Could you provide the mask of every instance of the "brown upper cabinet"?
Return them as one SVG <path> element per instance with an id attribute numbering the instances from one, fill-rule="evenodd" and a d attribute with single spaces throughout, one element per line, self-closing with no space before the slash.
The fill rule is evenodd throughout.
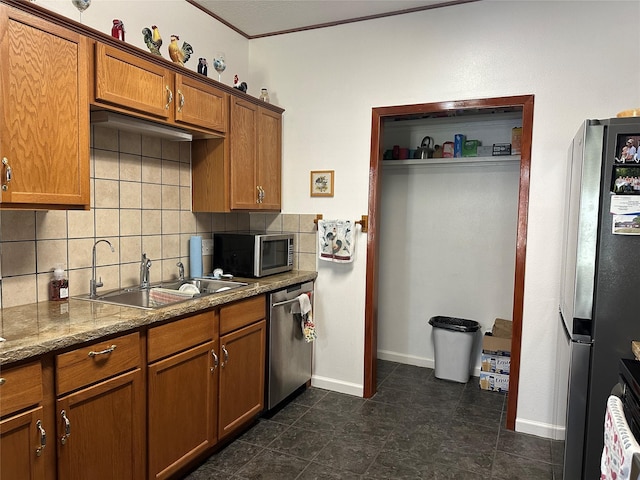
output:
<path id="1" fill-rule="evenodd" d="M 87 39 L 82 35 L 55 24 L 0 3 L 0 96 L 2 121 L 0 121 L 0 208 L 47 208 L 56 209 L 88 208 L 90 202 L 89 167 L 89 121 Z"/>
<path id="2" fill-rule="evenodd" d="M 281 161 L 282 139 L 282 114 L 262 107 L 239 97 L 231 96 L 230 103 L 230 122 L 229 133 L 225 139 L 210 139 L 194 141 L 192 147 L 192 211 L 205 212 L 252 211 L 264 210 L 277 211 L 281 210 Z"/>
<path id="3" fill-rule="evenodd" d="M 151 62 L 117 48 L 97 42 L 95 46 L 95 75 L 94 104 L 148 119 L 158 120 L 178 126 L 208 133 L 225 134 L 228 127 L 228 94 L 208 84 L 177 73 L 157 63 Z"/>

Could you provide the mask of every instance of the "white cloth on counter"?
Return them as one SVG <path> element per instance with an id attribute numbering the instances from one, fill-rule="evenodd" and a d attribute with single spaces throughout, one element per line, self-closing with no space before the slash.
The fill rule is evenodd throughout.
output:
<path id="1" fill-rule="evenodd" d="M 356 236 L 354 232 L 354 222 L 347 220 L 318 220 L 319 257 L 321 260 L 340 263 L 349 263 L 353 262 L 355 253 L 355 244 Z"/>
<path id="2" fill-rule="evenodd" d="M 604 446 L 601 459 L 601 480 L 629 480 L 633 455 L 640 452 L 640 447 L 633 435 L 629 427 L 625 418 L 622 403 L 618 397 L 611 395 L 608 399 L 605 415 L 604 430 Z"/>
<path id="3" fill-rule="evenodd" d="M 303 293 L 296 297 L 298 303 L 294 303 L 292 309 L 292 313 L 299 313 L 301 316 L 300 326 L 305 342 L 309 343 L 314 341 L 317 337 L 315 326 L 313 321 L 312 306 L 310 297 L 313 293 L 309 292 L 310 293 Z"/>

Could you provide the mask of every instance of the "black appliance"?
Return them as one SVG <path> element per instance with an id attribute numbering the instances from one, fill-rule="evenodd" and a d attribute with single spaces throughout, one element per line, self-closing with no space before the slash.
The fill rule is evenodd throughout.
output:
<path id="1" fill-rule="evenodd" d="M 608 396 L 618 381 L 618 359 L 632 357 L 631 340 L 640 339 L 640 322 L 638 318 L 638 292 L 640 288 L 640 207 L 634 207 L 640 199 L 640 158 L 637 154 L 640 138 L 640 118 L 617 118 L 605 120 L 587 120 L 579 129 L 569 149 L 569 159 L 560 307 L 560 317 L 566 337 L 570 360 L 563 479 L 568 480 L 591 480 L 599 478 L 604 429 L 603 422 Z"/>

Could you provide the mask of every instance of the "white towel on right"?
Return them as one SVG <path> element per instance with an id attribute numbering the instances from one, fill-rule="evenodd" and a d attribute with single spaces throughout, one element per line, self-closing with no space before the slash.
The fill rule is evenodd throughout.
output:
<path id="1" fill-rule="evenodd" d="M 319 259 L 339 263 L 350 263 L 354 261 L 355 247 L 354 223 L 349 220 L 318 220 Z"/>
<path id="2" fill-rule="evenodd" d="M 604 446 L 601 459 L 601 480 L 630 480 L 630 476 L 633 454 L 640 452 L 640 446 L 635 439 L 626 421 L 622 403 L 618 397 L 611 395 L 608 399 L 605 415 L 604 430 Z"/>

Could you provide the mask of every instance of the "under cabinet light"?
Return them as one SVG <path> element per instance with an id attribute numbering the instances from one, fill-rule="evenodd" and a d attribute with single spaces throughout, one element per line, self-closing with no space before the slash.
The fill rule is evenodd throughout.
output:
<path id="1" fill-rule="evenodd" d="M 107 111 L 91 111 L 91 124 L 99 124 L 104 127 L 113 128 L 139 133 L 149 136 L 159 137 L 176 141 L 192 141 L 192 134 L 186 131 L 171 127 L 113 112 Z"/>

